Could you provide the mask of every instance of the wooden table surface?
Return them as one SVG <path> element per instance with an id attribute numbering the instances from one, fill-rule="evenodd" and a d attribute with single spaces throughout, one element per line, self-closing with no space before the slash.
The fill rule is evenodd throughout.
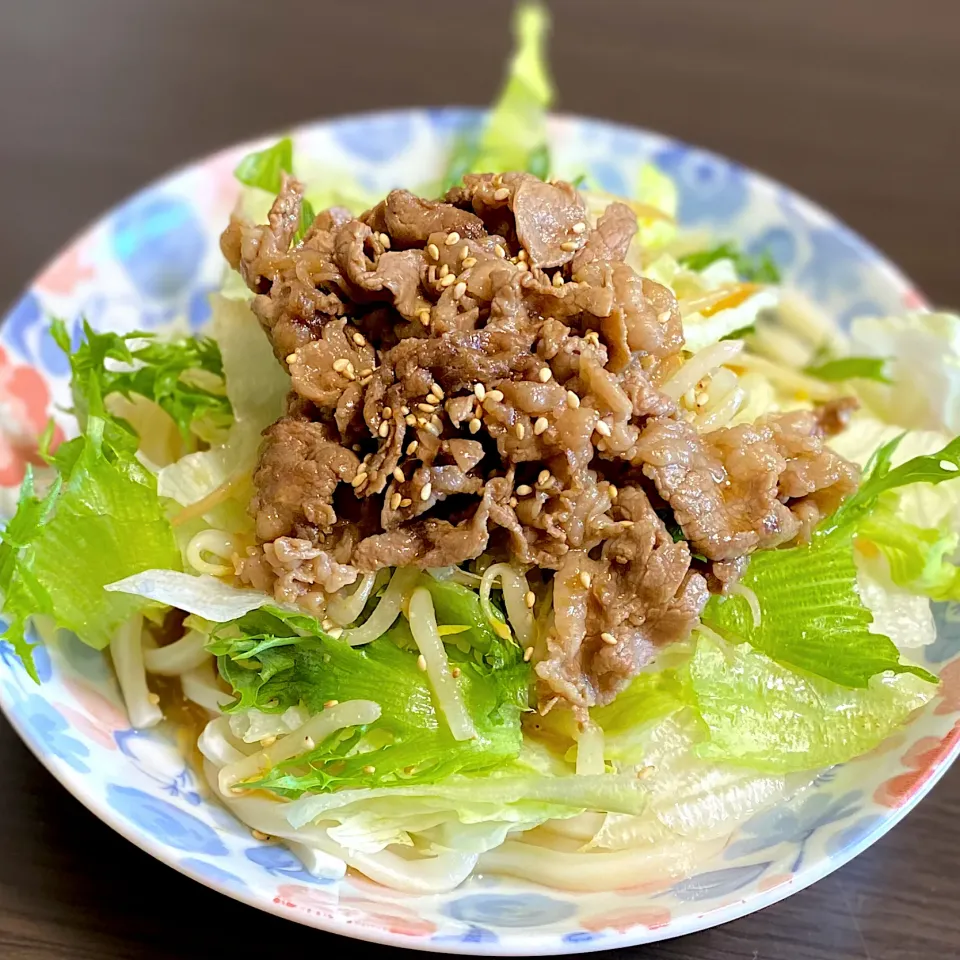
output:
<path id="1" fill-rule="evenodd" d="M 0 264 L 0 307 L 5 306 L 63 243 L 105 208 L 169 168 L 231 142 L 316 117 L 372 108 L 448 102 L 487 104 L 497 88 L 508 47 L 509 3 L 391 2 L 384 0 L 10 0 L 0 9 Z M 960 56 L 960 4 L 955 0 L 587 0 L 556 0 L 552 50 L 562 109 L 648 126 L 722 152 L 788 183 L 833 210 L 897 261 L 936 303 L 960 305 Z M 354 946 L 239 905 L 160 865 L 101 824 L 47 775 L 5 723 L 0 721 L 0 950 L 1 958 L 206 958 L 240 951 L 247 956 L 301 956 Z M 761 913 L 694 936 L 624 953 L 651 960 L 928 960 L 960 956 L 960 770 L 955 770 L 901 825 L 855 861 L 815 886 Z"/>

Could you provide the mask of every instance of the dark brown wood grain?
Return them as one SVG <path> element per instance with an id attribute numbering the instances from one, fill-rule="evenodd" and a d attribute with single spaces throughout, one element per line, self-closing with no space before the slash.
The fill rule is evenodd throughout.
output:
<path id="1" fill-rule="evenodd" d="M 450 103 L 488 104 L 497 86 L 508 45 L 509 3 L 365 0 L 6 0 L 0 9 L 0 306 L 6 305 L 68 238 L 115 201 L 174 166 L 234 141 L 316 117 L 378 107 Z M 960 305 L 960 6 L 956 0 L 677 0 L 661 3 L 556 0 L 553 55 L 563 109 L 647 126 L 717 150 L 784 181 L 831 208 L 898 262 L 937 303 Z M 112 832 L 62 791 L 0 720 L 0 959 L 209 958 L 239 951 L 248 956 L 311 956 L 354 946 L 237 905 L 162 866 Z M 854 862 L 815 886 L 761 913 L 701 934 L 626 953 L 650 960 L 926 960 L 960 957 L 960 776 L 950 774 L 905 822 Z"/>

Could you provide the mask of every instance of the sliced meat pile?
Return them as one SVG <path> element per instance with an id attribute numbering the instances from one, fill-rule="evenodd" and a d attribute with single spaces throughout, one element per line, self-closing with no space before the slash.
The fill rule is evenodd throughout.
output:
<path id="1" fill-rule="evenodd" d="M 857 484 L 857 469 L 825 449 L 822 438 L 839 414 L 794 413 L 700 436 L 658 385 L 683 363 L 683 331 L 675 296 L 623 263 L 638 224 L 629 206 L 613 202 L 594 224 L 572 185 L 510 173 L 468 176 L 442 200 L 433 202 L 399 189 L 357 219 L 338 207 L 322 212 L 297 243 L 303 187 L 289 177 L 262 227 L 234 218 L 220 240 L 224 254 L 254 292 L 253 309 L 293 382 L 286 415 L 266 431 L 251 506 L 260 546 L 238 564 L 240 579 L 321 612 L 326 595 L 365 572 L 397 566 L 437 567 L 463 563 L 486 553 L 554 573 L 554 625 L 534 651 L 542 705 L 562 697 L 579 710 L 611 701 L 661 645 L 686 636 L 699 619 L 710 583 L 717 588 L 737 578 L 750 551 L 800 539 Z M 667 528 L 675 519 L 686 539 L 675 542 Z M 691 548 L 712 563 L 691 560 Z"/>

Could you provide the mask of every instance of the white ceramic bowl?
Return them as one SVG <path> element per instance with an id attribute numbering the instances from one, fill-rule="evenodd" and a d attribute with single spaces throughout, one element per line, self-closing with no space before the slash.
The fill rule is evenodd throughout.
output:
<path id="1" fill-rule="evenodd" d="M 0 646 L 0 705 L 21 736 L 55 777 L 100 818 L 150 854 L 213 888 L 264 910 L 322 929 L 388 944 L 445 952 L 502 955 L 573 953 L 636 944 L 684 934 L 736 918 L 781 899 L 842 865 L 892 827 L 930 788 L 957 754 L 960 733 L 960 606 L 941 604 L 934 608 L 940 637 L 923 651 L 924 665 L 942 677 L 941 694 L 884 748 L 821 777 L 815 786 L 789 803 L 745 822 L 723 849 L 682 879 L 645 873 L 631 889 L 577 896 L 498 877 L 475 877 L 451 894 L 419 897 L 397 893 L 352 874 L 340 882 L 319 882 L 281 845 L 259 842 L 209 796 L 176 747 L 157 733 L 131 730 L 106 659 L 66 633 L 36 657 L 43 684 L 32 684 L 5 643 Z M 219 285 L 223 267 L 217 241 L 238 193 L 231 173 L 240 156 L 261 144 L 244 144 L 195 163 L 134 195 L 70 244 L 12 309 L 0 332 L 0 410 L 5 411 L 0 446 L 0 486 L 20 481 L 30 438 L 39 433 L 55 403 L 69 403 L 66 362 L 48 335 L 50 314 L 76 324 L 83 315 L 98 329 L 148 329 L 181 317 L 198 327 L 207 318 L 207 294 Z M 651 133 L 588 119 L 558 116 L 549 124 L 555 172 L 569 177 L 585 171 L 610 193 L 630 195 L 640 163 L 652 160 L 678 181 L 681 224 L 738 240 L 747 250 L 770 249 L 789 282 L 840 319 L 920 307 L 923 300 L 904 277 L 876 251 L 829 215 L 789 190 L 724 159 Z M 316 123 L 295 132 L 298 154 L 323 158 L 331 170 L 348 170 L 374 192 L 419 183 L 438 173 L 453 136 L 480 120 L 478 111 L 441 109 L 369 114 Z"/>

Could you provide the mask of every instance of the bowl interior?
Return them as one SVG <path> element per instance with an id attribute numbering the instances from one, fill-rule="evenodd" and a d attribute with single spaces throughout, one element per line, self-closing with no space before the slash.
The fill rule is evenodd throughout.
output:
<path id="1" fill-rule="evenodd" d="M 106 659 L 64 631 L 36 656 L 43 685 L 32 684 L 5 643 L 0 643 L 0 704 L 20 734 L 53 774 L 98 816 L 154 856 L 214 888 L 264 909 L 323 929 L 388 943 L 449 952 L 517 955 L 602 949 L 683 934 L 745 914 L 803 887 L 841 865 L 892 826 L 934 783 L 957 752 L 960 728 L 960 604 L 935 606 L 939 639 L 923 650 L 924 664 L 943 678 L 940 695 L 902 732 L 866 757 L 822 775 L 808 792 L 743 824 L 731 838 L 699 854 L 686 877 L 665 876 L 653 865 L 638 870 L 635 887 L 606 894 L 574 894 L 498 877 L 477 876 L 449 895 L 403 895 L 351 874 L 341 881 L 318 881 L 284 846 L 259 841 L 211 798 L 170 733 L 131 730 Z M 34 441 L 52 412 L 67 433 L 70 421 L 53 406 L 69 404 L 66 363 L 49 336 L 50 315 L 122 332 L 176 321 L 197 329 L 208 317 L 207 295 L 218 287 L 224 271 L 217 240 L 238 195 L 231 172 L 241 156 L 259 144 L 246 144 L 202 160 L 146 188 L 117 207 L 69 245 L 13 307 L 0 332 L 0 402 L 5 413 L 0 441 L 0 487 L 19 484 Z M 555 117 L 549 126 L 556 174 L 572 178 L 584 172 L 609 193 L 631 195 L 641 162 L 653 161 L 678 181 L 682 225 L 736 240 L 748 251 L 770 250 L 787 281 L 846 324 L 852 316 L 890 313 L 920 306 L 923 300 L 904 277 L 869 245 L 817 207 L 782 186 L 724 159 L 651 133 L 583 118 Z M 396 186 L 415 186 L 439 174 L 446 148 L 456 135 L 479 120 L 479 112 L 445 108 L 372 114 L 313 124 L 295 132 L 298 155 L 324 158 L 311 179 L 336 177 L 342 171 L 375 194 Z"/>

